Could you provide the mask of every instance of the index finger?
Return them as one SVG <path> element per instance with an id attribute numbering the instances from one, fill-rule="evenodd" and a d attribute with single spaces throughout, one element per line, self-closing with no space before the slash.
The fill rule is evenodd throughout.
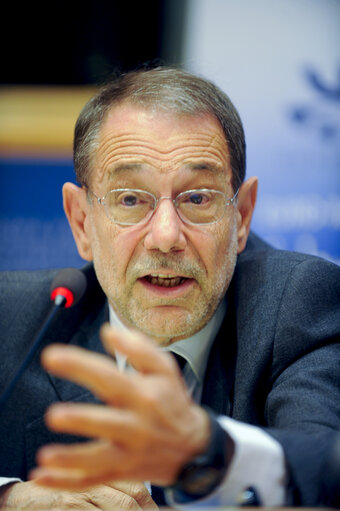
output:
<path id="1" fill-rule="evenodd" d="M 113 354 L 117 351 L 127 356 L 128 362 L 138 371 L 145 374 L 153 373 L 158 374 L 172 375 L 178 372 L 178 367 L 172 356 L 167 353 L 161 351 L 156 343 L 139 332 L 135 331 L 123 331 L 113 328 L 107 323 L 101 327 L 101 336 L 104 347 L 108 353 Z"/>
<path id="2" fill-rule="evenodd" d="M 119 371 L 115 363 L 112 359 L 105 355 L 89 351 L 79 347 L 66 345 L 55 344 L 49 346 L 43 350 L 41 360 L 43 367 L 48 371 L 59 377 L 67 379 L 88 389 L 102 400 L 116 406 L 131 406 L 135 401 L 135 397 L 138 392 L 138 386 L 131 375 Z"/>

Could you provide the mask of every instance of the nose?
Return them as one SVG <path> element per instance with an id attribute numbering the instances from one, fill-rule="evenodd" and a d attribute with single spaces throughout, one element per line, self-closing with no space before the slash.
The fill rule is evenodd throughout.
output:
<path id="1" fill-rule="evenodd" d="M 187 243 L 186 237 L 183 232 L 183 222 L 179 217 L 171 198 L 164 197 L 159 202 L 156 209 L 148 223 L 148 231 L 144 239 L 144 245 L 147 250 L 158 250 L 164 253 L 168 253 L 174 251 L 179 251 L 184 249 Z"/>

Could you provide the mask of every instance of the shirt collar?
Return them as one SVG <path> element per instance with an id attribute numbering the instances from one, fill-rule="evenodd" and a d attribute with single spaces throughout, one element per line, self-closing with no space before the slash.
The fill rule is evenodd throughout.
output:
<path id="1" fill-rule="evenodd" d="M 226 312 L 227 306 L 226 297 L 221 302 L 212 318 L 199 332 L 188 338 L 180 340 L 168 346 L 160 348 L 164 351 L 168 351 L 180 355 L 188 362 L 198 381 L 203 384 L 204 376 L 211 347 L 221 325 Z M 129 330 L 118 317 L 111 305 L 109 304 L 110 324 L 115 327 L 122 330 Z M 119 368 L 124 369 L 126 364 L 126 358 L 117 352 L 117 363 Z"/>

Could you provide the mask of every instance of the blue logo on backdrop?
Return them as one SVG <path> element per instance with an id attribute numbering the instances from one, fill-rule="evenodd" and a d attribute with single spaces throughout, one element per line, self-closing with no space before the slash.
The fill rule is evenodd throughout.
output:
<path id="1" fill-rule="evenodd" d="M 321 74 L 313 69 L 306 69 L 304 74 L 306 81 L 314 91 L 318 93 L 319 97 L 323 102 L 322 106 L 319 101 L 312 104 L 299 105 L 293 108 L 291 114 L 292 121 L 307 129 L 314 129 L 319 135 L 322 140 L 329 141 L 339 142 L 340 128 L 340 123 L 339 112 L 333 108 L 336 101 L 340 106 L 340 65 L 337 73 L 337 81 L 333 84 L 328 84 Z M 326 109 L 322 107 L 326 104 Z"/>

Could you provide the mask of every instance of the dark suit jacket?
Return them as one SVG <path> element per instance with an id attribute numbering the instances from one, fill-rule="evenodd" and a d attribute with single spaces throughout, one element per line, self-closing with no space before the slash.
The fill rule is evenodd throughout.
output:
<path id="1" fill-rule="evenodd" d="M 311 256 L 274 250 L 252 235 L 244 253 L 239 256 L 233 279 L 228 292 L 228 311 L 210 354 L 207 370 L 202 401 L 219 413 L 227 414 L 238 420 L 262 427 L 280 442 L 285 452 L 290 479 L 290 494 L 295 504 L 310 505 L 327 502 L 322 483 L 325 464 L 336 433 L 340 426 L 340 268 L 333 264 Z M 45 427 L 43 416 L 48 405 L 56 400 L 95 401 L 89 392 L 70 382 L 59 379 L 42 371 L 37 354 L 20 380 L 2 413 L 0 425 L 0 475 L 26 478 L 28 470 L 34 466 L 36 450 L 43 444 L 56 441 L 74 441 L 72 437 L 53 434 Z M 29 347 L 34 336 L 51 306 L 48 289 L 57 270 L 3 273 L 0 279 L 0 320 L 2 341 L 0 345 L 0 390 L 4 388 Z M 44 345 L 54 342 L 72 343 L 94 351 L 103 351 L 98 335 L 99 327 L 108 317 L 107 303 L 95 277 L 92 264 L 83 269 L 88 279 L 88 288 L 84 297 L 74 308 L 61 311 L 46 335 Z"/>

